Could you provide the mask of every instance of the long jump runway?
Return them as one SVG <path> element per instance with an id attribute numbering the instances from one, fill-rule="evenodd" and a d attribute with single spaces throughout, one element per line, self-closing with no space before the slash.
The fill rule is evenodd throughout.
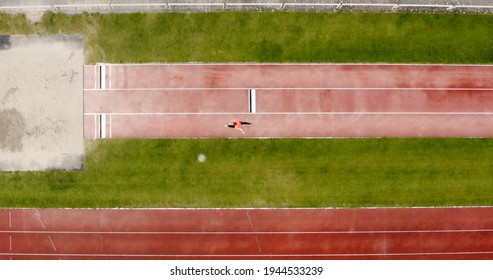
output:
<path id="1" fill-rule="evenodd" d="M 84 98 L 85 106 L 85 138 L 142 138 L 273 137 L 493 137 L 493 113 L 493 66 L 479 65 L 428 65 L 320 64 L 111 64 L 85 66 Z M 253 126 L 247 128 L 245 136 L 224 127 L 233 117 L 252 122 Z"/>
<path id="2" fill-rule="evenodd" d="M 84 96 L 85 138 L 279 137 L 493 137 L 493 66 L 483 66 L 330 64 L 282 65 L 227 64 L 117 65 L 85 65 Z M 466 207 L 461 208 L 287 209 L 161 209 L 151 210 L 71 209 L 0 209 L 0 258 L 5 259 L 493 259 L 493 207 Z M 233 117 L 253 122 L 244 135 L 223 126 Z"/>
<path id="3" fill-rule="evenodd" d="M 25 209 L 0 209 L 0 259 L 493 259 L 493 208 L 479 208 L 412 208 L 336 209 L 193 209 L 131 210 Z"/>

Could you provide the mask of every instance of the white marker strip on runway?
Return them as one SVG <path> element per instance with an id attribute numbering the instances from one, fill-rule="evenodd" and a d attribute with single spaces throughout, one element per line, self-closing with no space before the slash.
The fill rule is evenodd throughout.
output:
<path id="1" fill-rule="evenodd" d="M 100 114 L 100 138 L 106 138 L 106 114 Z"/>
<path id="2" fill-rule="evenodd" d="M 106 138 L 106 115 L 104 114 L 100 114 L 99 117 L 99 138 Z M 100 83 L 99 85 L 100 89 L 105 90 L 106 88 L 106 65 L 102 64 L 100 66 L 99 64 L 100 74 Z"/>
<path id="3" fill-rule="evenodd" d="M 109 114 L 109 138 L 112 138 L 112 114 Z"/>
<path id="4" fill-rule="evenodd" d="M 96 66 L 94 66 L 94 89 L 98 89 L 98 77 L 97 73 L 98 71 L 98 67 Z M 84 90 L 86 90 L 85 88 Z"/>
<path id="5" fill-rule="evenodd" d="M 109 89 L 113 88 L 112 87 L 112 68 L 110 63 L 109 68 Z"/>
<path id="6" fill-rule="evenodd" d="M 256 90 L 254 89 L 249 89 L 248 92 L 248 96 L 249 112 L 252 113 L 256 113 Z"/>

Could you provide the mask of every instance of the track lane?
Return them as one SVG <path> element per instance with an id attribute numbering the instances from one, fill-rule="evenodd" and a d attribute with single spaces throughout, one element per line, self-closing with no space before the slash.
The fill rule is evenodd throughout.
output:
<path id="1" fill-rule="evenodd" d="M 143 65 L 131 64 L 111 64 L 111 75 L 109 79 L 113 89 L 128 88 L 248 88 L 333 88 L 337 87 L 354 88 L 483 88 L 493 88 L 493 66 L 457 65 L 407 65 L 377 64 L 147 64 Z"/>
<path id="2" fill-rule="evenodd" d="M 492 123 L 490 114 L 493 107 L 493 66 L 354 64 L 163 64 L 129 65 L 110 64 L 102 66 L 87 67 L 87 89 L 85 93 L 85 138 L 99 138 L 103 127 L 108 138 L 185 138 L 238 137 L 237 131 L 226 131 L 223 126 L 233 118 L 243 118 L 254 123 L 246 137 L 491 137 L 493 133 L 488 129 Z M 248 88 L 257 88 L 256 103 L 257 113 L 249 114 L 249 101 L 247 93 Z M 106 123 L 100 122 L 100 116 L 106 117 Z M 265 88 L 284 88 L 284 90 L 269 90 Z M 107 90 L 96 90 L 99 85 Z"/>
<path id="3" fill-rule="evenodd" d="M 339 113 L 307 113 L 243 114 L 239 113 L 211 114 L 111 114 L 111 129 L 113 138 L 204 138 L 225 137 L 230 138 L 241 137 L 260 138 L 319 137 L 323 138 L 338 137 L 478 137 L 493 137 L 493 130 L 488 129 L 493 126 L 493 114 L 470 113 L 364 113 L 343 112 Z M 245 128 L 245 136 L 233 129 L 224 128 L 225 123 L 234 118 L 249 120 L 254 124 Z"/>
<path id="4" fill-rule="evenodd" d="M 69 259 L 267 259 L 298 259 L 302 258 L 319 259 L 424 259 L 463 258 L 468 259 L 493 258 L 493 207 L 471 208 L 373 208 L 351 209 L 194 209 L 131 210 L 91 209 L 7 209 L 3 212 L 12 213 L 14 228 L 0 228 L 0 259 L 48 259 L 52 258 Z M 64 216 L 78 218 L 79 223 L 64 222 Z M 39 216 L 46 228 L 39 230 Z M 6 246 L 6 241 L 10 242 L 11 249 Z M 278 223 L 282 218 L 286 223 Z"/>
<path id="5" fill-rule="evenodd" d="M 491 112 L 493 105 L 493 91 L 477 90 L 407 90 L 389 89 L 367 90 L 338 90 L 334 89 L 320 90 L 260 90 L 256 90 L 257 112 L 375 112 Z"/>

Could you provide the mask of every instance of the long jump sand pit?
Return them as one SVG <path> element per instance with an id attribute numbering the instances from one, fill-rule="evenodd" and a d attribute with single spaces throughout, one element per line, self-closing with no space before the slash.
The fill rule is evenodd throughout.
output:
<path id="1" fill-rule="evenodd" d="M 69 35 L 40 36 L 36 35 L 22 36 L 0 36 L 0 170 L 9 171 L 72 170 L 82 170 L 84 161 L 83 154 L 84 150 L 83 133 L 83 40 L 81 36 Z"/>

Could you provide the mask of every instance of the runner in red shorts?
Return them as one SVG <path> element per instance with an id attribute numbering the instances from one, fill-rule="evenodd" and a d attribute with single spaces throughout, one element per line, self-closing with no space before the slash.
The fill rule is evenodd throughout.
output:
<path id="1" fill-rule="evenodd" d="M 246 134 L 245 133 L 241 127 L 243 125 L 252 125 L 250 124 L 252 123 L 243 121 L 232 119 L 234 120 L 231 120 L 230 124 L 224 126 L 227 127 L 236 129 L 240 131 L 244 134 Z"/>

